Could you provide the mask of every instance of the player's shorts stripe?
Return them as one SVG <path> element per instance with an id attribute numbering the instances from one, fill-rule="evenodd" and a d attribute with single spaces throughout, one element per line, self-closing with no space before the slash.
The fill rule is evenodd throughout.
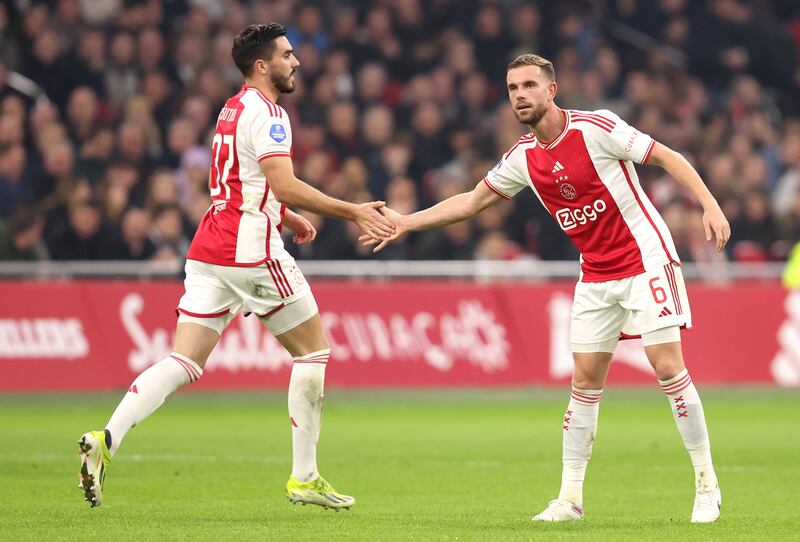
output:
<path id="1" fill-rule="evenodd" d="M 293 290 L 290 285 L 282 269 L 280 262 L 274 259 L 273 264 L 274 262 L 277 277 L 281 282 L 284 288 L 284 291 L 287 292 L 287 297 L 293 295 Z"/>
<path id="2" fill-rule="evenodd" d="M 498 190 L 491 185 L 487 178 L 484 178 L 483 181 L 487 186 L 487 187 L 501 197 L 507 200 L 508 200 L 512 199 Z"/>
<path id="3" fill-rule="evenodd" d="M 281 156 L 290 157 L 291 157 L 291 154 L 287 152 L 281 151 L 276 151 L 274 152 L 268 152 L 261 155 L 257 158 L 257 161 L 260 162 L 268 158 Z"/>
<path id="4" fill-rule="evenodd" d="M 675 269 L 670 265 L 670 271 L 672 278 L 673 283 L 675 287 L 676 292 L 675 293 L 675 298 L 677 302 L 677 308 L 679 314 L 683 314 L 682 309 L 682 300 L 680 294 L 680 289 L 679 289 L 675 275 Z"/>
<path id="5" fill-rule="evenodd" d="M 294 293 L 290 283 L 286 277 L 286 276 L 282 268 L 281 262 L 277 260 L 275 262 L 277 265 L 277 269 L 290 295 Z"/>
<path id="6" fill-rule="evenodd" d="M 642 164 L 646 164 L 653 149 L 655 144 L 655 140 L 652 140 L 644 156 L 644 157 L 640 163 Z"/>
<path id="7" fill-rule="evenodd" d="M 222 311 L 214 313 L 195 313 L 180 307 L 176 308 L 176 312 L 180 312 L 189 316 L 200 318 L 213 318 L 225 315 L 225 314 L 229 313 L 229 308 Z"/>
<path id="8" fill-rule="evenodd" d="M 601 115 L 592 113 L 587 113 L 573 112 L 571 116 L 573 120 L 577 120 L 581 119 L 586 120 L 590 120 L 596 122 L 605 126 L 610 130 L 614 128 L 616 123 L 610 119 L 606 118 Z"/>
<path id="9" fill-rule="evenodd" d="M 676 259 L 672 257 L 661 234 L 660 230 L 656 227 L 655 223 L 645 207 L 644 206 L 634 185 L 623 160 L 618 160 L 619 164 L 622 170 L 629 187 L 639 207 L 653 228 L 659 239 L 663 249 L 669 260 L 671 262 L 677 263 Z"/>
<path id="10" fill-rule="evenodd" d="M 605 131 L 609 133 L 611 133 L 612 129 L 600 123 L 590 119 L 582 118 L 573 118 L 572 121 L 575 122 L 586 122 L 594 125 L 599 127 Z"/>
<path id="11" fill-rule="evenodd" d="M 271 260 L 267 260 L 265 264 L 270 273 L 271 276 L 281 298 L 286 297 L 283 291 L 282 286 L 277 279 L 274 269 L 273 269 Z"/>
<path id="12" fill-rule="evenodd" d="M 671 264 L 666 265 L 669 282 L 672 292 L 675 304 L 676 314 L 682 314 L 682 309 L 680 297 L 678 293 L 679 291 L 677 285 L 676 279 L 674 274 L 674 270 Z"/>
<path id="13" fill-rule="evenodd" d="M 682 308 L 680 303 L 680 299 L 678 295 L 678 290 L 676 280 L 674 275 L 674 271 L 671 264 L 667 264 L 665 267 L 665 271 L 670 289 L 673 299 L 675 310 L 678 315 L 682 314 Z"/>
<path id="14" fill-rule="evenodd" d="M 280 262 L 276 260 L 271 261 L 274 270 L 276 279 L 280 284 L 282 289 L 285 294 L 284 298 L 290 296 L 293 292 L 286 279 L 280 266 Z"/>
<path id="15" fill-rule="evenodd" d="M 691 383 L 691 378 L 688 373 L 683 377 L 673 383 L 665 385 L 662 384 L 663 391 L 668 394 L 673 394 L 684 389 L 686 387 Z"/>
<path id="16" fill-rule="evenodd" d="M 282 283 L 278 280 L 276 272 L 273 266 L 273 261 L 269 260 L 265 262 L 266 266 L 270 273 L 278 291 L 279 295 L 283 298 L 287 297 L 283 287 Z"/>

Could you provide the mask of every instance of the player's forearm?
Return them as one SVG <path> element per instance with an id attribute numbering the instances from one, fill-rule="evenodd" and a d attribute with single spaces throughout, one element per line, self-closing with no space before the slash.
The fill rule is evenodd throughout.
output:
<path id="1" fill-rule="evenodd" d="M 702 180 L 695 168 L 679 153 L 671 150 L 660 159 L 659 165 L 664 169 L 680 184 L 688 189 L 705 209 L 718 207 L 718 203 Z"/>
<path id="2" fill-rule="evenodd" d="M 295 179 L 287 186 L 281 187 L 274 191 L 277 199 L 283 204 L 324 216 L 338 219 L 353 220 L 355 205 L 328 196 L 299 179 Z"/>
<path id="3" fill-rule="evenodd" d="M 472 199 L 472 193 L 463 193 L 451 197 L 427 209 L 415 213 L 406 217 L 404 225 L 411 231 L 426 230 L 462 221 L 471 217 L 479 211 L 474 207 Z"/>

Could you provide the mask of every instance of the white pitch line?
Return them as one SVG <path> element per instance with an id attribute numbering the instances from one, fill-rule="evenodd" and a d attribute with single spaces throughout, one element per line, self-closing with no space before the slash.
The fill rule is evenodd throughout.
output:
<path id="1" fill-rule="evenodd" d="M 231 455 L 201 455 L 179 454 L 123 454 L 116 458 L 118 462 L 132 461 L 137 462 L 168 462 L 172 461 L 183 462 L 216 462 L 220 461 L 233 462 L 260 462 L 267 463 L 290 462 L 290 456 L 253 456 Z M 19 454 L 6 454 L 0 453 L 0 462 L 6 461 L 13 462 L 60 462 L 77 458 L 78 454 L 66 454 L 44 453 L 23 455 Z"/>

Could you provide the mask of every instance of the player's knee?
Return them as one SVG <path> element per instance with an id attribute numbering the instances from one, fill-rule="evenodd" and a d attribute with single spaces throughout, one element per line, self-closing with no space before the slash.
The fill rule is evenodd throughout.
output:
<path id="1" fill-rule="evenodd" d="M 681 358 L 660 360 L 659 362 L 655 363 L 650 362 L 654 369 L 656 376 L 659 380 L 668 380 L 674 377 L 684 370 L 685 366 Z"/>
<path id="2" fill-rule="evenodd" d="M 586 390 L 593 390 L 602 389 L 605 383 L 606 371 L 598 367 L 587 368 L 576 364 L 573 371 L 572 382 L 573 387 Z"/>
<path id="3" fill-rule="evenodd" d="M 593 390 L 602 389 L 604 386 L 604 379 L 595 375 L 582 374 L 574 373 L 572 380 L 572 386 L 579 389 L 588 390 Z"/>
<path id="4" fill-rule="evenodd" d="M 675 376 L 685 368 L 680 341 L 680 331 L 677 325 L 670 327 L 642 334 L 642 338 L 648 359 L 655 372 L 658 379 L 667 380 Z"/>

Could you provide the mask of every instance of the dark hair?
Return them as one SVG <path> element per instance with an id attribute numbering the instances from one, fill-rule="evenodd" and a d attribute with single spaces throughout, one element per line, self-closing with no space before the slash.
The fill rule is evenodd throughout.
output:
<path id="1" fill-rule="evenodd" d="M 523 54 L 518 56 L 507 65 L 507 72 L 512 69 L 524 66 L 536 66 L 540 67 L 542 71 L 551 81 L 555 81 L 555 72 L 552 62 L 541 56 L 534 54 Z"/>
<path id="2" fill-rule="evenodd" d="M 41 216 L 32 206 L 26 205 L 21 205 L 15 209 L 9 219 L 9 231 L 11 236 L 13 237 L 28 230 L 36 225 L 41 220 Z"/>
<path id="3" fill-rule="evenodd" d="M 231 55 L 237 67 L 245 77 L 250 77 L 254 62 L 259 59 L 269 60 L 274 52 L 276 39 L 287 34 L 287 30 L 283 25 L 275 23 L 255 24 L 246 26 L 234 39 Z"/>

